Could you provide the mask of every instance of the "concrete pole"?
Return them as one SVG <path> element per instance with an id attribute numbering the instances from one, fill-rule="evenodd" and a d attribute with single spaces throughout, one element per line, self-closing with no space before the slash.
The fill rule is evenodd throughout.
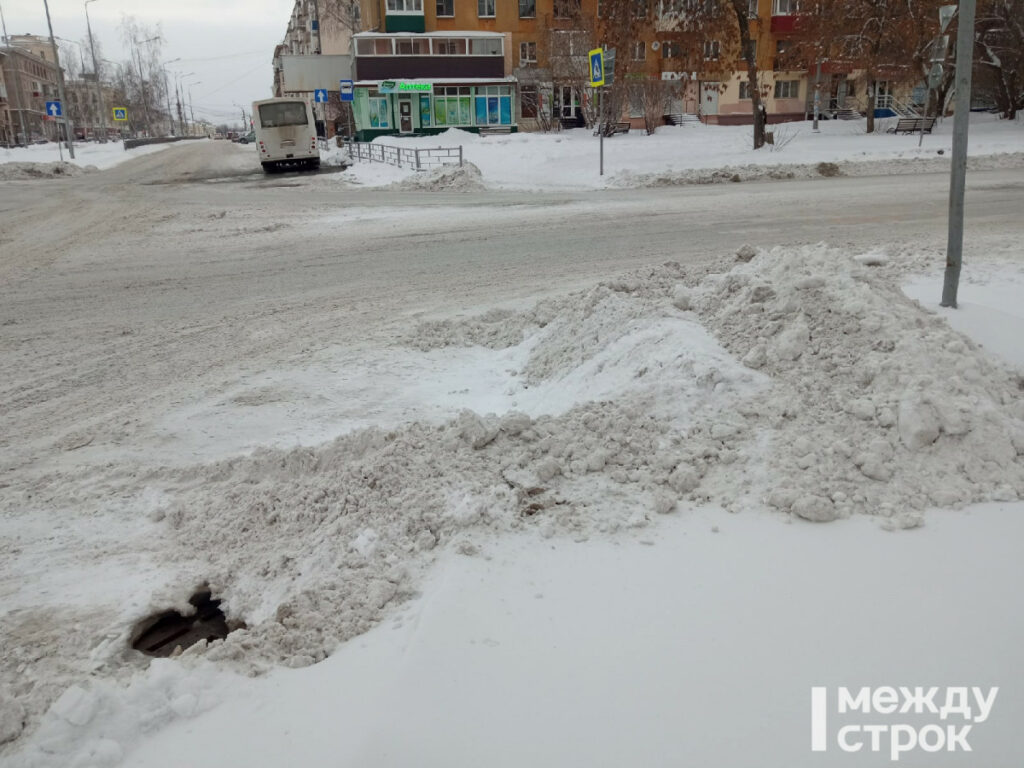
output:
<path id="1" fill-rule="evenodd" d="M 972 78 L 976 0 L 960 0 L 956 60 L 955 86 L 956 90 L 948 223 L 947 257 L 941 306 L 956 308 L 958 288 L 962 262 L 964 216 L 964 202 Z"/>
<path id="2" fill-rule="evenodd" d="M 100 76 L 97 61 L 88 10 L 88 4 L 97 0 L 86 0 L 84 4 L 87 21 L 87 27 L 90 45 L 94 75 L 96 79 L 96 85 L 100 115 L 100 124 L 102 127 L 102 141 L 106 141 L 108 132 L 106 116 L 106 109 L 103 98 Z"/>
<path id="3" fill-rule="evenodd" d="M 52 24 L 48 4 L 48 0 L 44 0 L 50 40 L 57 70 L 58 86 L 58 94 L 61 105 L 61 110 L 64 115 L 65 129 L 68 141 L 69 155 L 71 159 L 75 159 L 73 140 L 73 125 L 71 121 L 65 96 L 63 73 L 60 64 L 57 46 L 54 38 Z M 60 144 L 59 123 L 58 124 L 58 145 Z"/>
<path id="4" fill-rule="evenodd" d="M 813 131 L 817 132 L 819 129 L 820 103 L 821 99 L 820 95 L 821 67 L 820 57 L 817 62 L 815 82 L 814 89 L 815 87 L 813 107 Z"/>
<path id="5" fill-rule="evenodd" d="M 9 56 L 14 74 L 15 78 L 14 88 L 17 94 L 17 108 L 22 136 L 22 140 L 27 146 L 28 140 L 28 136 L 25 123 L 23 101 L 24 95 L 22 91 L 20 71 L 20 61 L 15 57 Z M 9 46 L 9 37 L 7 32 L 5 19 L 2 10 L 0 6 L 0 24 L 2 27 L 5 46 Z"/>

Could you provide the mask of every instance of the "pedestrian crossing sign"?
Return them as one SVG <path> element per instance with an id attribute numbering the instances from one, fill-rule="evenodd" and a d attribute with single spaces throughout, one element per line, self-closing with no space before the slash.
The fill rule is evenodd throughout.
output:
<path id="1" fill-rule="evenodd" d="M 112 109 L 114 121 L 127 121 L 127 108 L 116 108 L 116 107 Z"/>
<path id="2" fill-rule="evenodd" d="M 603 53 L 603 49 L 598 48 L 589 52 L 590 68 L 590 86 L 596 88 L 604 85 L 605 81 Z"/>

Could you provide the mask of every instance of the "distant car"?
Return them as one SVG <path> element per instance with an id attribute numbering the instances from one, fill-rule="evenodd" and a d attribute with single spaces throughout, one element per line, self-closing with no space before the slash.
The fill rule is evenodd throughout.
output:
<path id="1" fill-rule="evenodd" d="M 218 140 L 222 140 L 225 138 L 223 133 L 218 132 L 214 134 L 214 139 Z"/>
<path id="2" fill-rule="evenodd" d="M 243 135 L 238 138 L 238 143 L 242 144 L 246 144 L 255 142 L 255 131 L 251 131 L 247 134 Z"/>

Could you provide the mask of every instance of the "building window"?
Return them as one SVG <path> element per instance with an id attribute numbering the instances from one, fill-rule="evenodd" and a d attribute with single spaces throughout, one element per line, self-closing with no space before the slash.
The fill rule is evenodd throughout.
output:
<path id="1" fill-rule="evenodd" d="M 647 18 L 648 12 L 647 0 L 632 0 L 632 14 L 634 19 L 643 19 Z"/>
<path id="2" fill-rule="evenodd" d="M 459 38 L 452 39 L 442 38 L 433 39 L 433 51 L 434 55 L 466 55 L 467 51 L 466 40 Z"/>
<path id="3" fill-rule="evenodd" d="M 785 81 L 775 81 L 774 96 L 778 99 L 799 99 L 800 85 L 799 80 L 787 80 Z"/>
<path id="4" fill-rule="evenodd" d="M 536 42 L 520 42 L 520 66 L 535 64 L 537 61 L 537 46 Z"/>
<path id="5" fill-rule="evenodd" d="M 467 86 L 435 86 L 434 91 L 434 126 L 468 126 L 472 125 L 471 94 L 471 88 Z"/>
<path id="6" fill-rule="evenodd" d="M 793 15 L 799 13 L 799 0 L 773 0 L 773 15 Z"/>
<path id="7" fill-rule="evenodd" d="M 666 59 L 677 59 L 682 57 L 682 48 L 680 43 L 670 41 L 662 43 L 662 56 Z"/>
<path id="8" fill-rule="evenodd" d="M 747 14 L 748 18 L 758 18 L 758 0 L 749 0 L 749 2 Z"/>
<path id="9" fill-rule="evenodd" d="M 371 91 L 368 100 L 369 123 L 371 128 L 389 128 L 390 124 L 389 118 L 388 99 L 385 97 L 380 97 L 378 91 Z"/>
<path id="10" fill-rule="evenodd" d="M 524 85 L 520 87 L 520 98 L 522 118 L 537 118 L 540 110 L 539 93 L 537 86 L 533 85 Z"/>
<path id="11" fill-rule="evenodd" d="M 437 0 L 436 5 L 436 15 L 439 17 L 450 17 L 454 16 L 454 0 Z"/>
<path id="12" fill-rule="evenodd" d="M 551 56 L 583 56 L 588 52 L 590 39 L 586 32 L 571 30 L 552 30 L 551 35 Z"/>
<path id="13" fill-rule="evenodd" d="M 534 18 L 536 15 L 536 0 L 519 0 L 519 18 Z"/>
<path id="14" fill-rule="evenodd" d="M 638 41 L 634 43 L 632 57 L 634 61 L 644 61 L 646 58 L 646 43 L 643 41 Z"/>
<path id="15" fill-rule="evenodd" d="M 749 81 L 744 80 L 739 83 L 739 100 L 748 100 L 751 98 L 749 85 Z"/>
<path id="16" fill-rule="evenodd" d="M 496 7 L 496 0 L 478 0 L 478 17 L 484 18 L 485 17 L 494 17 L 496 14 L 495 5 Z"/>
<path id="17" fill-rule="evenodd" d="M 422 0 L 387 0 L 387 13 L 393 13 L 422 14 Z"/>
<path id="18" fill-rule="evenodd" d="M 476 88 L 475 105 L 475 115 L 476 125 L 511 125 L 512 119 L 511 86 L 487 86 Z"/>
<path id="19" fill-rule="evenodd" d="M 499 37 L 493 38 L 474 38 L 470 40 L 471 45 L 470 49 L 471 55 L 478 56 L 488 55 L 499 56 L 503 55 L 503 38 Z"/>
<path id="20" fill-rule="evenodd" d="M 430 55 L 430 40 L 422 38 L 396 38 L 395 43 L 396 55 L 408 55 L 425 56 Z"/>
<path id="21" fill-rule="evenodd" d="M 421 93 L 420 98 L 420 121 L 421 127 L 429 127 L 431 123 L 431 111 L 430 96 Z"/>
<path id="22" fill-rule="evenodd" d="M 720 42 L 716 40 L 706 40 L 703 47 L 704 51 L 704 60 L 717 60 L 720 55 Z"/>
<path id="23" fill-rule="evenodd" d="M 568 19 L 573 18 L 580 13 L 581 4 L 581 0 L 554 0 L 554 18 Z"/>

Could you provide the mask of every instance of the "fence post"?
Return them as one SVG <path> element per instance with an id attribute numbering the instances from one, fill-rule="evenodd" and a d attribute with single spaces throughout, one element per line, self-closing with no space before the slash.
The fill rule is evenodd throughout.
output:
<path id="1" fill-rule="evenodd" d="M 416 170 L 419 171 L 421 170 L 420 149 L 417 148 L 415 151 L 416 165 Z"/>
<path id="2" fill-rule="evenodd" d="M 463 168 L 463 149 L 462 145 L 459 145 L 459 166 Z"/>

